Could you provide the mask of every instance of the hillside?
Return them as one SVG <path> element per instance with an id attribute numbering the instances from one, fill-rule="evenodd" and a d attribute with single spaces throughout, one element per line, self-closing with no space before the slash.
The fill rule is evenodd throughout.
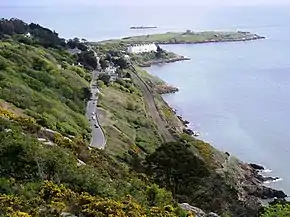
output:
<path id="1" fill-rule="evenodd" d="M 89 84 L 86 79 L 90 78 L 88 71 L 71 65 L 75 61 L 68 53 L 56 50 L 45 50 L 45 48 L 31 46 L 23 44 L 10 40 L 0 42 L 0 97 L 7 102 L 11 103 L 22 110 L 24 114 L 34 118 L 36 122 L 44 127 L 61 132 L 67 135 L 80 135 L 89 136 L 89 130 L 87 121 L 83 115 L 86 105 L 84 100 L 88 97 L 86 92 Z"/>
<path id="2" fill-rule="evenodd" d="M 89 71 L 77 66 L 77 56 L 72 56 L 62 48 L 56 48 L 41 46 L 37 43 L 21 43 L 13 36 L 6 35 L 0 42 L 0 162 L 0 202 L 0 216 L 58 216 L 62 213 L 67 212 L 80 216 L 101 216 L 111 214 L 122 216 L 159 216 L 172 216 L 181 212 L 174 203 L 170 193 L 158 187 L 152 182 L 133 172 L 129 171 L 127 167 L 117 163 L 115 159 L 103 152 L 96 150 L 90 150 L 87 145 L 90 138 L 90 131 L 88 121 L 84 115 L 87 99 L 91 96 L 88 89 L 91 75 Z M 115 208 L 109 210 L 101 208 L 106 206 Z M 165 210 L 166 205 L 171 205 Z M 130 200 L 126 195 L 130 195 Z"/>
<path id="3" fill-rule="evenodd" d="M 109 77 L 101 73 L 97 82 L 100 90 L 99 107 L 100 122 L 107 139 L 107 144 L 105 150 L 94 149 L 88 146 L 91 135 L 89 123 L 85 116 L 86 103 L 91 97 L 89 86 L 91 79 L 90 69 L 95 69 L 98 62 L 94 52 L 88 49 L 88 43 L 73 39 L 61 45 L 56 41 L 62 41 L 55 32 L 35 24 L 29 25 L 17 20 L 2 20 L 0 25 L 0 116 L 0 216 L 44 217 L 49 216 L 68 216 L 90 217 L 97 216 L 144 217 L 159 217 L 211 216 L 215 215 L 197 215 L 197 208 L 191 207 L 190 211 L 181 209 L 179 203 L 188 203 L 201 208 L 208 213 L 212 211 L 224 216 L 255 216 L 261 207 L 260 198 L 283 197 L 282 193 L 263 187 L 259 182 L 256 171 L 248 165 L 225 153 L 218 151 L 209 144 L 183 133 L 184 126 L 162 99 L 156 87 L 163 82 L 131 63 L 126 62 L 119 54 L 109 57 L 107 52 L 99 50 L 98 54 L 105 64 L 119 65 L 117 73 L 124 76 L 112 81 L 105 82 Z M 56 36 L 49 38 L 32 32 L 32 27 Z M 68 50 L 74 47 L 83 48 L 80 53 L 71 55 Z M 3 30 L 3 26 L 12 26 L 13 31 Z M 27 31 L 33 35 L 27 37 Z M 27 29 L 19 30 L 23 26 Z"/>

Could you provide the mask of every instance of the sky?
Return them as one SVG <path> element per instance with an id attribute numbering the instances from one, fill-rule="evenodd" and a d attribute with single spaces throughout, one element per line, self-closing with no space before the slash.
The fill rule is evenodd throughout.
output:
<path id="1" fill-rule="evenodd" d="M 0 0 L 0 7 L 3 6 L 46 6 L 69 5 L 78 5 L 82 6 L 97 5 L 105 5 L 103 6 L 112 5 L 122 5 L 126 6 L 131 5 L 133 6 L 138 5 L 144 5 L 149 6 L 160 5 L 175 6 L 173 5 L 185 6 L 189 5 L 196 6 L 194 5 L 207 6 L 241 6 L 264 5 L 279 5 L 284 4 L 290 6 L 290 0 L 197 0 L 199 1 L 191 0 L 43 0 L 39 1 L 31 0 Z"/>

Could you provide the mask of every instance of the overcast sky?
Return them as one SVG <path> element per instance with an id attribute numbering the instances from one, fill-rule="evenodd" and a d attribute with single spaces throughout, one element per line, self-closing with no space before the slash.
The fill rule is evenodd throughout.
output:
<path id="1" fill-rule="evenodd" d="M 231 6 L 238 6 L 261 5 L 275 5 L 286 4 L 290 7 L 290 0 L 197 0 L 199 1 L 191 0 L 43 0 L 39 1 L 33 0 L 0 0 L 0 6 L 46 6 L 51 5 L 49 6 L 62 5 L 82 5 L 84 6 L 93 5 L 146 5 L 150 6 L 157 5 L 176 5 L 185 6 L 189 5 L 214 6 L 219 6 L 217 5 L 226 6 L 224 5 Z"/>

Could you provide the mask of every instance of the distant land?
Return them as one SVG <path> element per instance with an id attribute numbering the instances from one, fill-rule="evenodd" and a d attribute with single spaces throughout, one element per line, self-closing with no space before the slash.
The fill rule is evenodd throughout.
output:
<path id="1" fill-rule="evenodd" d="M 246 41 L 262 39 L 266 38 L 249 32 L 238 31 L 234 32 L 212 31 L 195 32 L 188 30 L 184 32 L 171 32 L 156 34 L 145 35 L 137 36 L 127 37 L 120 39 L 115 39 L 102 41 L 99 43 L 119 43 L 121 42 L 131 44 L 149 43 L 166 44 L 191 44 L 202 43 L 225 42 Z"/>
<path id="2" fill-rule="evenodd" d="M 158 27 L 155 26 L 134 26 L 130 27 L 130 29 L 154 29 Z"/>

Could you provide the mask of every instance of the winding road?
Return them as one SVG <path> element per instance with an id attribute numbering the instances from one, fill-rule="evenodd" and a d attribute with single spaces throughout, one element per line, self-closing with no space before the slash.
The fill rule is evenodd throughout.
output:
<path id="1" fill-rule="evenodd" d="M 97 103 L 99 90 L 98 90 L 97 86 L 94 85 L 94 80 L 95 82 L 99 72 L 95 70 L 95 71 L 92 72 L 92 80 L 90 86 L 91 91 L 92 95 L 90 100 L 88 101 L 87 106 L 86 112 L 86 116 L 89 120 L 91 126 L 92 132 L 92 134 L 90 146 L 93 147 L 100 149 L 104 149 L 106 144 L 106 141 L 105 136 L 101 127 L 99 123 L 97 111 Z"/>

